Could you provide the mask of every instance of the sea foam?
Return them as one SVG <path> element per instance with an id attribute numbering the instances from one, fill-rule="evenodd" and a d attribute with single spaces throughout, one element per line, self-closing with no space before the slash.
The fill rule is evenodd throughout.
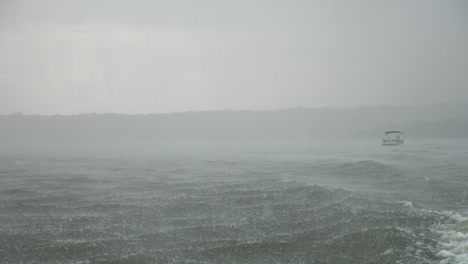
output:
<path id="1" fill-rule="evenodd" d="M 444 228 L 446 230 L 438 231 L 442 234 L 439 242 L 437 255 L 441 260 L 441 264 L 468 264 L 468 218 L 461 216 L 457 214 L 454 214 L 449 217 L 454 220 L 455 223 L 448 225 Z"/>

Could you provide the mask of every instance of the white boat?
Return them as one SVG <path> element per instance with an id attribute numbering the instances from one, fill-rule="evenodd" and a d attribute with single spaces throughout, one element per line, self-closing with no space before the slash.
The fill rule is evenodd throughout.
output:
<path id="1" fill-rule="evenodd" d="M 388 146 L 395 145 L 400 145 L 404 143 L 403 137 L 404 133 L 399 131 L 386 131 L 385 134 L 385 136 L 382 141 L 382 145 Z"/>

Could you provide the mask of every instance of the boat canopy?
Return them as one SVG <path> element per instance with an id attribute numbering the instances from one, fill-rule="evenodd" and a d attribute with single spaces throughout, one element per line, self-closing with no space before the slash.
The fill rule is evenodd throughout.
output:
<path id="1" fill-rule="evenodd" d="M 405 134 L 403 132 L 399 131 L 386 131 L 385 133 L 386 135 L 391 134 L 397 133 L 400 134 Z"/>

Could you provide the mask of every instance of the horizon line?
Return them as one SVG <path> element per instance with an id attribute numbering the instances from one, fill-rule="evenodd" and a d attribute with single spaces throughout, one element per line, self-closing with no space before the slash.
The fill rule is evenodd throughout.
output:
<path id="1" fill-rule="evenodd" d="M 189 110 L 183 111 L 161 112 L 134 113 L 114 112 L 88 112 L 74 113 L 62 114 L 58 113 L 52 114 L 45 114 L 25 113 L 18 111 L 7 114 L 0 114 L 0 116 L 6 117 L 11 116 L 69 116 L 92 115 L 121 115 L 134 116 L 157 115 L 185 114 L 196 113 L 230 112 L 266 112 L 285 111 L 305 109 L 308 110 L 355 110 L 365 108 L 405 108 L 424 107 L 448 105 L 463 105 L 468 106 L 468 103 L 464 102 L 441 102 L 439 103 L 431 103 L 410 105 L 406 104 L 395 105 L 381 104 L 371 104 L 356 106 L 320 106 L 322 107 L 305 106 L 299 105 L 294 107 L 253 109 L 226 109 L 204 110 Z"/>

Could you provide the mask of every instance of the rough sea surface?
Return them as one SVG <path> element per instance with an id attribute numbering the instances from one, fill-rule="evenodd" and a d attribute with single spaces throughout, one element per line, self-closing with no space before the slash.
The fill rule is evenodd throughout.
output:
<path id="1" fill-rule="evenodd" d="M 236 146 L 191 144 L 169 145 L 148 144 L 114 147 L 61 146 L 53 147 L 5 147 L 0 152 L 0 263 L 347 263 L 468 263 L 468 144 L 464 142 L 415 142 L 395 147 L 383 147 L 377 142 L 365 142 L 317 144 L 240 145 Z"/>

